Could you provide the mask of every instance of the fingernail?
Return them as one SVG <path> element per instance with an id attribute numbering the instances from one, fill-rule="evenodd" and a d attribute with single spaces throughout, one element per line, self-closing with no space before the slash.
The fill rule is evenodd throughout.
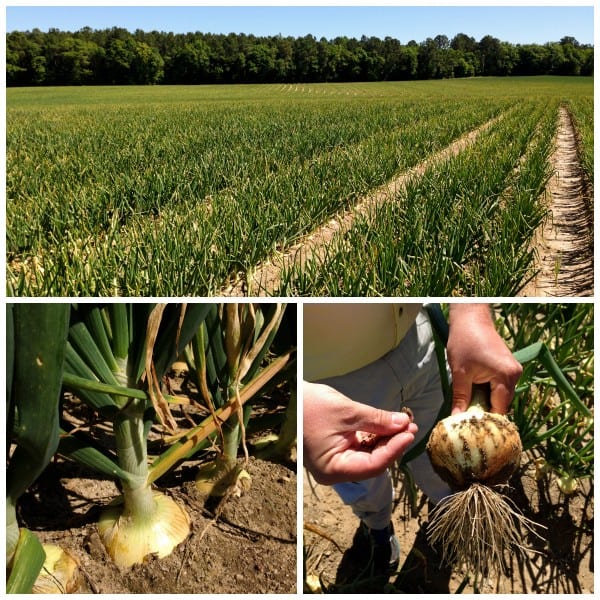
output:
<path id="1" fill-rule="evenodd" d="M 405 413 L 400 412 L 396 412 L 392 414 L 392 424 L 405 426 L 406 425 L 409 418 Z"/>

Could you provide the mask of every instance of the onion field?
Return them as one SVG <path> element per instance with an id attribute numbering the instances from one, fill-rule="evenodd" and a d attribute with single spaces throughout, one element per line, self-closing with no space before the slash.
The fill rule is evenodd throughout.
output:
<path id="1" fill-rule="evenodd" d="M 546 215 L 540 199 L 551 172 L 549 160 L 559 105 L 567 105 L 577 129 L 582 167 L 593 184 L 593 78 L 542 77 L 354 84 L 41 88 L 7 89 L 6 261 L 9 296 L 212 296 L 224 294 L 233 282 L 245 279 L 260 264 L 300 243 L 327 221 L 394 178 L 429 159 L 428 166 L 385 203 L 357 218 L 348 232 L 332 240 L 323 253 L 302 265 L 284 268 L 276 295 L 513 295 L 532 274 L 530 236 Z M 479 130 L 476 139 L 456 155 L 439 161 L 430 159 L 463 135 Z"/>

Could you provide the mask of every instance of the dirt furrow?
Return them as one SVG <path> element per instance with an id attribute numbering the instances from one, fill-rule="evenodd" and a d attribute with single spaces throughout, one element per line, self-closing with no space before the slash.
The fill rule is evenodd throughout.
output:
<path id="1" fill-rule="evenodd" d="M 295 266 L 302 268 L 309 260 L 323 258 L 328 243 L 337 235 L 349 230 L 357 216 L 365 213 L 371 208 L 396 197 L 410 179 L 415 176 L 420 176 L 433 164 L 456 155 L 474 142 L 480 134 L 488 129 L 503 116 L 501 115 L 490 120 L 459 138 L 446 147 L 363 198 L 353 208 L 344 210 L 295 244 L 260 264 L 245 277 L 241 277 L 222 290 L 221 295 L 231 297 L 245 297 L 272 296 L 277 294 L 282 273 L 285 269 Z"/>
<path id="2" fill-rule="evenodd" d="M 568 110 L 561 105 L 558 117 L 558 127 L 554 149 L 551 159 L 553 174 L 546 190 L 549 214 L 544 224 L 536 233 L 534 244 L 537 253 L 536 268 L 539 270 L 535 278 L 522 292 L 522 296 L 593 296 L 593 216 L 589 200 L 591 193 L 585 182 L 579 160 L 576 133 Z"/>

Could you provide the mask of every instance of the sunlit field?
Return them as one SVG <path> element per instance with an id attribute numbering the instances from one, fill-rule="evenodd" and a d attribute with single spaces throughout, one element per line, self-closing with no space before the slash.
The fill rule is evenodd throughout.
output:
<path id="1" fill-rule="evenodd" d="M 7 89 L 7 281 L 10 295 L 182 296 L 186 295 L 219 296 L 229 281 L 297 241 L 362 196 L 438 152 L 459 137 L 493 120 L 473 145 L 450 160 L 435 165 L 380 210 L 375 220 L 359 221 L 341 245 L 330 248 L 326 266 L 311 264 L 308 271 L 285 273 L 282 288 L 286 294 L 470 294 L 501 295 L 514 293 L 527 273 L 529 237 L 544 213 L 538 200 L 549 176 L 548 158 L 560 103 L 568 105 L 579 133 L 582 165 L 593 179 L 593 78 L 542 77 L 354 84 L 39 88 Z M 365 277 L 356 278 L 356 269 L 364 269 Z"/>

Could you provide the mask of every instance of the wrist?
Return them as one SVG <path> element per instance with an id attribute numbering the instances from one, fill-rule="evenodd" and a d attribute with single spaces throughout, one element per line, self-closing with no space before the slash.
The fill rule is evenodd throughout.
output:
<path id="1" fill-rule="evenodd" d="M 450 305 L 449 318 L 449 326 L 460 324 L 477 322 L 476 323 L 493 326 L 492 312 L 489 304 L 483 303 L 469 303 L 467 304 L 454 304 Z"/>

